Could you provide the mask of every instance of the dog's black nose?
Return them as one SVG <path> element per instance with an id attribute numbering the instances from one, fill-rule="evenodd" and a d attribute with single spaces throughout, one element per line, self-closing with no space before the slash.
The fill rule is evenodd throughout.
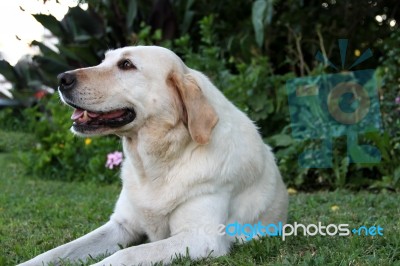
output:
<path id="1" fill-rule="evenodd" d="M 73 88 L 75 86 L 76 82 L 76 78 L 75 74 L 66 72 L 65 72 L 63 73 L 62 73 L 57 76 L 59 83 L 59 89 L 62 90 L 69 90 Z"/>

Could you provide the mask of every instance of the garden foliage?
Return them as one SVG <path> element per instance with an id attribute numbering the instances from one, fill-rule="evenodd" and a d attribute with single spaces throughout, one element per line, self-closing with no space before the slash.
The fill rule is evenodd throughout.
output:
<path id="1" fill-rule="evenodd" d="M 363 188 L 400 190 L 400 168 L 399 105 L 395 103 L 398 91 L 400 52 L 398 27 L 389 27 L 388 20 L 397 16 L 389 11 L 400 5 L 397 1 L 360 1 L 356 4 L 349 1 L 307 1 L 249 0 L 232 1 L 196 1 L 192 0 L 156 1 L 154 5 L 148 1 L 87 1 L 90 9 L 71 8 L 61 23 L 49 15 L 34 15 L 37 20 L 59 39 L 56 51 L 37 41 L 31 44 L 40 47 L 41 54 L 33 57 L 33 61 L 25 61 L 14 67 L 3 61 L 0 65 L 0 71 L 14 86 L 15 95 L 24 90 L 40 90 L 44 86 L 56 88 L 56 75 L 66 70 L 95 65 L 102 60 L 104 52 L 111 48 L 140 44 L 155 44 L 170 48 L 180 55 L 189 67 L 203 71 L 226 96 L 255 121 L 265 141 L 273 146 L 281 170 L 286 183 L 290 186 L 303 189 L 347 187 L 357 189 Z M 305 149 L 310 149 L 319 144 L 314 140 L 299 142 L 292 140 L 287 96 L 285 88 L 287 79 L 331 72 L 328 68 L 313 58 L 318 51 L 333 60 L 340 61 L 337 44 L 339 38 L 349 38 L 349 58 L 355 60 L 356 52 L 371 48 L 375 56 L 359 69 L 377 69 L 375 74 L 379 84 L 383 131 L 359 136 L 361 142 L 373 144 L 381 151 L 382 161 L 376 164 L 351 164 L 347 159 L 346 142 L 345 138 L 336 138 L 333 144 L 334 167 L 330 169 L 299 168 L 298 155 Z M 79 139 L 68 132 L 71 110 L 60 103 L 59 97 L 55 94 L 46 96 L 29 108 L 0 110 L 0 117 L 8 129 L 29 131 L 35 135 L 36 142 L 32 151 L 21 158 L 33 175 L 68 180 L 99 180 L 109 182 L 116 179 L 117 171 L 105 168 L 107 154 L 122 148 L 117 137 Z M 377 14 L 387 14 L 388 19 L 380 24 L 374 19 Z M 25 73 L 18 70 L 25 63 Z"/>

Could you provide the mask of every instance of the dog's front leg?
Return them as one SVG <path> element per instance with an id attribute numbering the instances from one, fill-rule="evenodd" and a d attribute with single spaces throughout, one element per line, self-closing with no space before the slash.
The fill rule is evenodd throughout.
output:
<path id="1" fill-rule="evenodd" d="M 149 265 L 156 262 L 170 263 L 174 259 L 176 255 L 189 255 L 191 259 L 196 259 L 211 256 L 220 256 L 226 254 L 229 250 L 231 243 L 226 236 L 224 229 L 221 233 L 220 225 L 226 223 L 228 204 L 227 195 L 222 193 L 219 195 L 203 195 L 186 202 L 177 208 L 169 217 L 169 223 L 171 231 L 171 236 L 165 239 L 124 249 L 117 252 L 111 256 L 94 265 L 97 266 L 114 266 Z"/>
<path id="2" fill-rule="evenodd" d="M 114 266 L 151 265 L 156 262 L 162 262 L 168 265 L 177 255 L 189 255 L 191 259 L 196 259 L 210 256 L 213 257 L 224 255 L 229 251 L 229 243 L 226 237 L 223 236 L 199 235 L 195 232 L 184 232 L 166 239 L 121 250 L 100 262 L 91 266 Z"/>
<path id="3" fill-rule="evenodd" d="M 73 261 L 80 260 L 86 260 L 90 256 L 95 257 L 102 254 L 107 253 L 111 254 L 120 249 L 120 246 L 126 246 L 139 237 L 138 235 L 134 236 L 132 232 L 128 232 L 122 225 L 112 220 L 109 221 L 109 222 L 95 230 L 73 241 L 46 252 L 24 263 L 20 264 L 20 266 L 31 266 L 46 265 L 50 263 L 59 264 L 61 260 L 66 259 Z"/>

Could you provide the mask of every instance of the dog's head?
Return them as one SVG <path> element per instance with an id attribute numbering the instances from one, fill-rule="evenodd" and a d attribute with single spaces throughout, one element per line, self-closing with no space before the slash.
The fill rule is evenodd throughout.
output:
<path id="1" fill-rule="evenodd" d="M 216 112 L 206 98 L 193 75 L 176 54 L 167 49 L 154 46 L 137 46 L 123 48 L 107 52 L 102 63 L 94 67 L 84 68 L 66 72 L 59 75 L 59 91 L 62 101 L 74 108 L 72 131 L 79 135 L 102 135 L 109 134 L 128 135 L 139 131 L 148 121 L 172 128 L 180 123 L 184 124 L 193 140 L 200 144 L 208 143 L 213 129 L 218 120 Z"/>

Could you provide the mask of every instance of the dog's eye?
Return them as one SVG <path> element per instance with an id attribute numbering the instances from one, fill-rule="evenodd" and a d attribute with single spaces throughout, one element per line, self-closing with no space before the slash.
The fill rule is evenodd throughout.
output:
<path id="1" fill-rule="evenodd" d="M 125 60 L 121 60 L 118 64 L 118 67 L 123 70 L 136 69 L 135 65 L 129 60 L 127 59 L 123 59 Z"/>

